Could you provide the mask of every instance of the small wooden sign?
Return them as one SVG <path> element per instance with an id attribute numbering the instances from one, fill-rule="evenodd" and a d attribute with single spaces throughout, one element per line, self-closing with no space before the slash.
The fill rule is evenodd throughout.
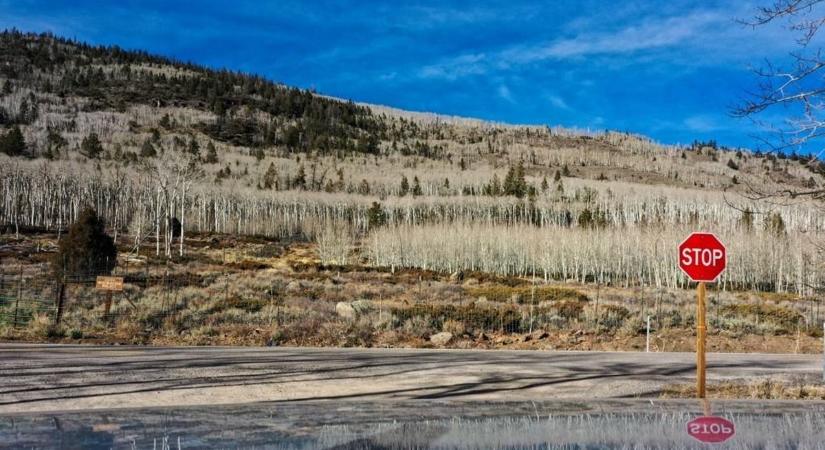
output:
<path id="1" fill-rule="evenodd" d="M 124 280 L 123 277 L 103 276 L 98 276 L 96 280 L 96 289 L 98 290 L 114 292 L 119 292 L 123 291 Z"/>

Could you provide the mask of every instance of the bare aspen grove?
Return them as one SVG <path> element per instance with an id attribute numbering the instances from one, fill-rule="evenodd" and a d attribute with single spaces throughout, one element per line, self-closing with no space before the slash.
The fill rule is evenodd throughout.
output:
<path id="1" fill-rule="evenodd" d="M 168 217 L 179 217 L 184 235 L 189 230 L 200 233 L 225 233 L 319 240 L 325 261 L 348 261 L 350 252 L 357 252 L 359 236 L 364 241 L 363 254 L 372 265 L 426 268 L 451 272 L 462 269 L 481 270 L 523 276 L 537 272 L 545 279 L 589 281 L 654 286 L 684 286 L 685 281 L 674 264 L 673 249 L 691 229 L 710 229 L 722 235 L 731 247 L 732 263 L 722 282 L 726 288 L 786 291 L 807 295 L 820 285 L 818 244 L 825 230 L 822 212 L 806 203 L 763 206 L 734 193 L 562 177 L 556 186 L 530 199 L 468 195 L 375 196 L 370 194 L 317 192 L 301 190 L 263 191 L 245 186 L 211 186 L 199 179 L 203 175 L 180 164 L 159 162 L 144 171 L 116 168 L 85 171 L 88 164 L 7 161 L 0 169 L 3 197 L 1 221 L 16 227 L 58 230 L 72 222 L 84 204 L 93 206 L 104 217 L 115 235 L 132 232 L 134 239 L 153 240 L 157 255 L 183 254 L 182 239 L 174 250 Z M 370 225 L 369 210 L 373 202 L 379 203 L 386 220 L 383 226 Z M 777 216 L 781 222 L 781 229 L 772 228 Z"/>
<path id="2" fill-rule="evenodd" d="M 676 224 L 639 227 L 588 229 L 560 227 L 538 228 L 526 225 L 504 226 L 476 224 L 401 226 L 382 229 L 370 235 L 365 246 L 370 263 L 381 266 L 416 267 L 439 271 L 453 272 L 461 270 L 482 271 L 525 277 L 537 276 L 546 281 L 556 280 L 626 286 L 641 285 L 659 288 L 688 288 L 688 283 L 677 265 L 673 250 L 693 230 L 693 226 Z M 816 255 L 808 236 L 778 236 L 768 231 L 732 230 L 718 234 L 728 247 L 728 269 L 719 280 L 721 289 L 765 290 L 810 295 L 813 287 L 822 284 L 821 273 L 814 264 Z"/>

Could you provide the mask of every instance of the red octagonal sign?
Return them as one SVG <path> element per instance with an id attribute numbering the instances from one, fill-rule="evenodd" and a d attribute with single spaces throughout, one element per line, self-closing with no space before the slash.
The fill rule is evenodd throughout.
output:
<path id="1" fill-rule="evenodd" d="M 713 233 L 695 232 L 679 245 L 679 266 L 693 281 L 702 282 L 714 282 L 725 269 L 727 259 L 726 248 Z"/>
<path id="2" fill-rule="evenodd" d="M 718 443 L 723 442 L 731 438 L 735 432 L 734 424 L 730 421 L 721 417 L 711 416 L 703 416 L 688 422 L 687 427 L 688 434 L 699 441 L 707 443 Z"/>

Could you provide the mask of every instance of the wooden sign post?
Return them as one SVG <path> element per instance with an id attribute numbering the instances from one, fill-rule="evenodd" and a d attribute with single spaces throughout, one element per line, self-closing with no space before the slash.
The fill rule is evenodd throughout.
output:
<path id="1" fill-rule="evenodd" d="M 705 282 L 699 282 L 697 286 L 697 352 L 696 356 L 697 364 L 697 398 L 706 398 L 706 351 L 705 347 L 706 341 L 706 287 Z"/>
<path id="2" fill-rule="evenodd" d="M 706 324 L 706 282 L 715 282 L 718 277 L 725 269 L 727 259 L 726 248 L 716 236 L 710 233 L 694 232 L 679 247 L 679 266 L 692 280 L 698 282 L 697 289 L 697 312 L 696 316 L 697 338 L 696 353 L 697 369 L 697 398 L 706 398 L 706 335 L 707 331 Z"/>
<path id="3" fill-rule="evenodd" d="M 123 291 L 123 285 L 124 281 L 123 277 L 102 276 L 98 276 L 96 280 L 96 288 L 97 290 L 106 292 L 105 312 L 105 316 L 109 316 L 112 302 L 112 292 L 119 292 Z"/>

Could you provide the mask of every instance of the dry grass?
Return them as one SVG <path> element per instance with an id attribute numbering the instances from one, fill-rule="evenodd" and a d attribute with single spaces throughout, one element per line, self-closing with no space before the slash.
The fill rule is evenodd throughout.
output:
<path id="1" fill-rule="evenodd" d="M 715 399 L 761 399 L 784 400 L 825 400 L 825 384 L 808 384 L 804 382 L 787 382 L 769 379 L 769 380 L 715 383 L 706 385 L 707 397 Z M 680 384 L 678 385 L 669 385 L 663 388 L 660 397 L 665 398 L 696 398 L 696 386 L 692 384 Z"/>
<path id="2" fill-rule="evenodd" d="M 53 296 L 48 279 L 39 279 L 37 262 L 20 259 L 27 281 L 22 285 L 24 299 L 43 298 L 42 306 L 21 308 L 22 324 L 14 329 L 7 320 L 13 302 L 0 303 L 0 337 L 11 340 L 78 342 L 117 342 L 138 344 L 356 346 L 429 347 L 429 335 L 446 330 L 454 334 L 453 348 L 520 348 L 594 350 L 639 350 L 644 346 L 644 317 L 652 315 L 652 344 L 654 351 L 691 351 L 694 345 L 692 292 L 675 289 L 646 290 L 642 288 L 602 287 L 586 284 L 532 285 L 530 278 L 493 276 L 467 271 L 462 279 L 430 270 L 377 268 L 356 264 L 321 266 L 314 245 L 195 235 L 188 258 L 161 266 L 142 256 L 118 267 L 118 274 L 126 276 L 126 292 L 115 296 L 111 318 L 104 317 L 103 297 L 89 285 L 72 285 L 68 290 L 67 305 L 61 326 L 53 327 L 50 314 Z M 796 320 L 810 305 L 804 302 L 758 303 L 758 296 L 711 292 L 709 348 L 713 351 L 814 352 L 822 351 L 815 329 L 798 328 Z M 336 303 L 359 304 L 355 318 L 338 316 Z M 24 246 L 16 251 L 26 254 L 32 250 Z"/>
<path id="3" fill-rule="evenodd" d="M 490 285 L 482 287 L 467 288 L 466 292 L 470 297 L 480 298 L 482 297 L 489 301 L 496 302 L 508 302 L 520 304 L 540 304 L 549 302 L 569 300 L 581 302 L 585 302 L 589 300 L 586 295 L 574 289 L 555 286 L 523 286 L 515 287 L 496 285 Z"/>

